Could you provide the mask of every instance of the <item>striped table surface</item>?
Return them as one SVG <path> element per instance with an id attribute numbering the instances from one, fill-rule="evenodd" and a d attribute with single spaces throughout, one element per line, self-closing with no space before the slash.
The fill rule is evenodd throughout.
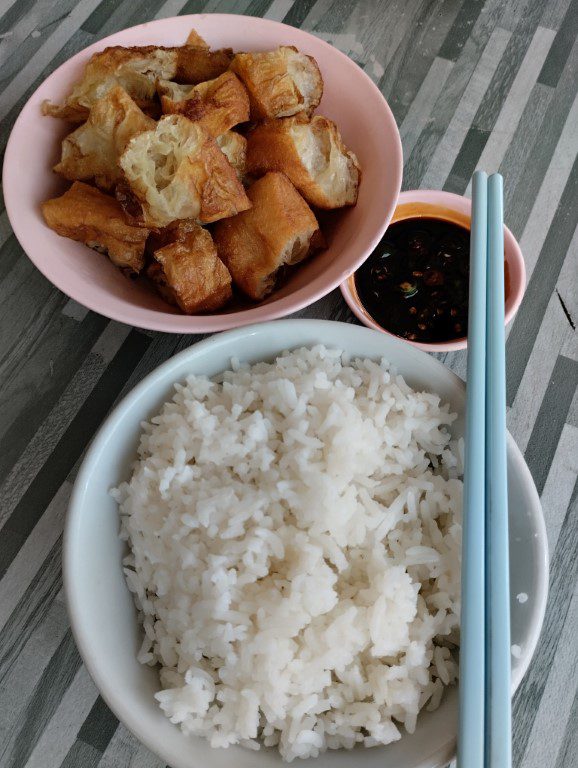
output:
<path id="1" fill-rule="evenodd" d="M 543 503 L 551 552 L 550 598 L 543 632 L 533 663 L 514 701 L 514 765 L 518 768 L 571 768 L 578 754 L 578 493 L 578 347 L 575 325 L 578 315 L 578 98 L 578 0 L 382 0 L 143 0 L 137 4 L 128 0 L 0 0 L 0 141 L 4 149 L 14 119 L 33 90 L 56 67 L 80 49 L 111 33 L 149 19 L 206 11 L 234 12 L 273 18 L 309 30 L 346 52 L 373 78 L 389 101 L 401 130 L 405 159 L 404 188 L 439 188 L 469 195 L 468 182 L 475 167 L 504 174 L 506 221 L 522 245 L 528 271 L 528 287 L 521 309 L 507 332 L 508 424 L 533 473 Z M 138 331 L 86 311 L 51 286 L 26 258 L 12 233 L 3 206 L 0 216 L 0 393 L 0 498 L 0 768 L 162 768 L 162 764 L 120 725 L 99 696 L 80 659 L 71 635 L 62 594 L 61 563 L 62 524 L 72 484 L 87 443 L 114 403 L 155 366 L 199 339 Z M 298 315 L 355 322 L 337 290 Z M 460 376 L 466 372 L 463 352 L 440 357 Z"/>

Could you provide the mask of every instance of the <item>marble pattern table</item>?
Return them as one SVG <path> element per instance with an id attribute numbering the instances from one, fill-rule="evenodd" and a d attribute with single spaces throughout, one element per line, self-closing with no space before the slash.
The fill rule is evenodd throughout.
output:
<path id="1" fill-rule="evenodd" d="M 543 632 L 533 663 L 514 701 L 514 768 L 572 768 L 578 759 L 578 485 L 578 345 L 575 325 L 578 320 L 578 79 L 578 0 L 190 0 L 58 0 L 0 0 L 0 144 L 4 147 L 13 122 L 27 97 L 54 68 L 83 47 L 127 26 L 170 15 L 216 11 L 265 16 L 308 29 L 346 52 L 373 78 L 388 99 L 400 127 L 405 155 L 404 188 L 443 188 L 463 195 L 475 166 L 504 173 L 506 221 L 521 242 L 528 270 L 528 288 L 522 307 L 508 330 L 508 424 L 529 465 L 542 498 L 551 550 L 550 598 Z M 60 570 L 63 517 L 77 468 L 90 438 L 114 403 L 151 369 L 197 339 L 139 331 L 90 313 L 54 289 L 27 259 L 12 234 L 3 204 L 0 209 L 0 631 L 0 768 L 162 768 L 162 764 L 119 725 L 98 694 L 77 654 L 66 616 Z M 337 290 L 299 315 L 355 322 Z M 446 355 L 443 361 L 463 377 L 466 357 L 459 353 Z"/>

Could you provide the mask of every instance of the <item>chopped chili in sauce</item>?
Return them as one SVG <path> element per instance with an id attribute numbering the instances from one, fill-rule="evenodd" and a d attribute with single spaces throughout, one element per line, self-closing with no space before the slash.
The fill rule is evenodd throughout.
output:
<path id="1" fill-rule="evenodd" d="M 391 225 L 377 248 L 355 274 L 355 284 L 360 301 L 375 321 L 385 329 L 405 339 L 422 342 L 442 342 L 465 337 L 467 333 L 470 231 L 466 228 L 441 219 L 420 217 L 400 221 Z"/>

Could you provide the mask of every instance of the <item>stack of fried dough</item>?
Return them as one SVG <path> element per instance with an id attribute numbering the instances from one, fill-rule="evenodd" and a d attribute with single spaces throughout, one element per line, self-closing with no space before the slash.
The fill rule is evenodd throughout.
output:
<path id="1" fill-rule="evenodd" d="M 60 234 L 103 252 L 128 275 L 146 274 L 167 301 L 189 314 L 215 311 L 228 304 L 235 287 L 252 300 L 262 300 L 274 289 L 284 267 L 294 265 L 325 245 L 314 210 L 355 205 L 361 173 L 356 158 L 344 145 L 334 122 L 313 113 L 323 94 L 323 79 L 314 59 L 287 45 L 267 52 L 233 54 L 230 49 L 211 50 L 194 30 L 183 47 L 109 47 L 91 57 L 80 80 L 62 105 L 44 103 L 44 113 L 79 125 L 62 141 L 62 156 L 54 171 L 74 183 L 64 194 L 41 205 L 47 225 Z"/>

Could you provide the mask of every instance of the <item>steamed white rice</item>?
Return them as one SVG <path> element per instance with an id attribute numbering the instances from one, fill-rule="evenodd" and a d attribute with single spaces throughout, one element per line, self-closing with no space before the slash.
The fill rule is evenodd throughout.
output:
<path id="1" fill-rule="evenodd" d="M 214 380 L 194 375 L 175 387 L 175 395 L 144 428 L 131 480 L 113 492 L 120 504 L 123 536 L 131 548 L 125 562 L 126 579 L 138 606 L 145 636 L 138 660 L 159 667 L 162 690 L 155 695 L 164 713 L 187 733 L 205 736 L 214 747 L 276 745 L 285 760 L 314 756 L 328 748 L 382 745 L 400 739 L 400 727 L 413 732 L 420 709 L 438 707 L 445 687 L 456 680 L 457 668 L 453 653 L 458 641 L 461 519 L 461 462 L 447 430 L 454 418 L 436 395 L 413 391 L 384 361 L 350 360 L 339 351 L 320 346 L 284 353 L 273 363 L 244 366 L 232 360 L 232 369 Z"/>

